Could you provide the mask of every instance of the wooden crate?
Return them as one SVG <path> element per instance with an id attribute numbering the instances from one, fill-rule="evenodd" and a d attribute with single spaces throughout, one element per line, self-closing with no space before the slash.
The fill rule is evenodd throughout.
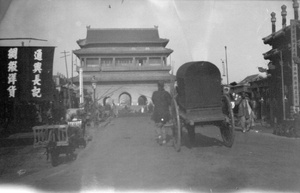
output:
<path id="1" fill-rule="evenodd" d="M 68 145 L 68 125 L 44 125 L 40 126 L 37 126 L 33 127 L 34 141 L 33 146 L 36 147 L 45 147 L 48 145 L 49 141 L 54 141 L 58 143 L 58 145 Z"/>

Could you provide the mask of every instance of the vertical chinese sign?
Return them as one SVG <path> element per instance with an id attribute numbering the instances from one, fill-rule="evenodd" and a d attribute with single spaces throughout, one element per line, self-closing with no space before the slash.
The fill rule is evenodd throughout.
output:
<path id="1" fill-rule="evenodd" d="M 1 67 L 0 76 L 0 100 L 4 102 L 5 101 L 22 101 L 35 102 L 48 100 L 53 100 L 53 88 L 52 71 L 53 65 L 54 47 L 0 47 L 0 62 Z"/>
<path id="2" fill-rule="evenodd" d="M 294 20 L 291 20 L 291 44 L 292 68 L 292 78 L 293 96 L 293 106 L 292 108 L 297 111 L 299 111 L 299 87 L 298 70 L 298 66 L 296 62 L 295 64 L 294 58 L 297 58 L 298 54 L 297 53 L 297 33 L 298 21 Z"/>

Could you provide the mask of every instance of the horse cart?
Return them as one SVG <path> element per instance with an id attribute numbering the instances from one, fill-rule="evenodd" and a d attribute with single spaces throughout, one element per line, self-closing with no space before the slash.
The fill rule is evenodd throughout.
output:
<path id="1" fill-rule="evenodd" d="M 33 127 L 34 141 L 34 147 L 42 147 L 46 148 L 47 161 L 50 155 L 51 162 L 52 166 L 56 166 L 60 163 L 59 154 L 65 154 L 68 160 L 73 160 L 77 157 L 74 153 L 76 148 L 80 146 L 86 147 L 86 142 L 84 138 L 84 124 L 82 120 L 75 117 L 71 119 L 67 119 L 67 124 L 49 125 L 42 125 Z"/>
<path id="2" fill-rule="evenodd" d="M 195 141 L 195 125 L 214 125 L 220 128 L 220 132 L 222 137 L 224 146 L 231 147 L 234 141 L 234 117 L 229 97 L 227 94 L 223 94 L 223 88 L 221 84 L 221 77 L 219 69 L 212 63 L 204 61 L 199 61 L 197 62 L 189 62 L 182 65 L 177 71 L 176 78 L 171 85 L 171 93 L 172 97 L 171 110 L 173 137 L 173 143 L 176 150 L 180 151 L 181 147 L 182 129 L 184 126 L 188 133 L 190 143 L 193 144 Z"/>

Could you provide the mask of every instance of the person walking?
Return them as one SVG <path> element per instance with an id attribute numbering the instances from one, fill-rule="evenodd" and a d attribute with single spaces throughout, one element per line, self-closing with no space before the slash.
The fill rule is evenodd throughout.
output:
<path id="1" fill-rule="evenodd" d="M 156 126 L 156 132 L 159 144 L 165 144 L 166 142 L 166 132 L 164 128 L 164 124 L 168 122 L 170 118 L 170 110 L 169 110 L 171 103 L 171 96 L 169 92 L 164 89 L 164 84 L 161 80 L 158 83 L 158 90 L 153 92 L 152 97 L 152 101 L 154 106 L 154 110 L 152 116 L 152 120 L 155 122 Z"/>
<path id="2" fill-rule="evenodd" d="M 249 131 L 253 123 L 252 124 L 253 118 L 253 113 L 250 105 L 249 102 L 250 101 L 248 95 L 244 92 L 243 92 L 241 97 L 242 97 L 239 103 L 238 111 L 238 115 L 242 129 L 243 132 Z"/>
<path id="3" fill-rule="evenodd" d="M 118 117 L 118 108 L 114 102 L 113 100 L 112 104 L 113 108 L 112 107 L 113 111 L 113 117 L 116 117 L 114 118 Z"/>

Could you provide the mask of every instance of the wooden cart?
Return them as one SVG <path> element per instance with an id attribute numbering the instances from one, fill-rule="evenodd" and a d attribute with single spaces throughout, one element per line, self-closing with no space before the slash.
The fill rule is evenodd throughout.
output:
<path id="1" fill-rule="evenodd" d="M 69 159 L 74 160 L 76 157 L 74 153 L 75 149 L 81 145 L 85 147 L 86 144 L 81 132 L 82 124 L 81 120 L 73 120 L 68 122 L 68 124 L 58 125 L 45 125 L 37 126 L 33 127 L 34 141 L 34 147 L 42 147 L 46 148 L 47 160 L 48 160 L 50 154 L 50 157 L 52 166 L 57 166 L 59 163 L 59 154 L 66 154 Z"/>
<path id="2" fill-rule="evenodd" d="M 197 62 L 189 62 L 184 64 L 177 70 L 176 79 L 171 87 L 172 103 L 171 107 L 172 125 L 174 146 L 177 151 L 180 151 L 181 147 L 182 126 L 186 128 L 188 132 L 190 142 L 193 143 L 195 139 L 195 125 L 215 125 L 219 127 L 223 141 L 225 146 L 230 147 L 233 145 L 234 139 L 234 118 L 229 97 L 225 94 L 223 94 L 223 88 L 221 84 L 221 77 L 219 69 L 212 63 L 204 61 Z"/>

